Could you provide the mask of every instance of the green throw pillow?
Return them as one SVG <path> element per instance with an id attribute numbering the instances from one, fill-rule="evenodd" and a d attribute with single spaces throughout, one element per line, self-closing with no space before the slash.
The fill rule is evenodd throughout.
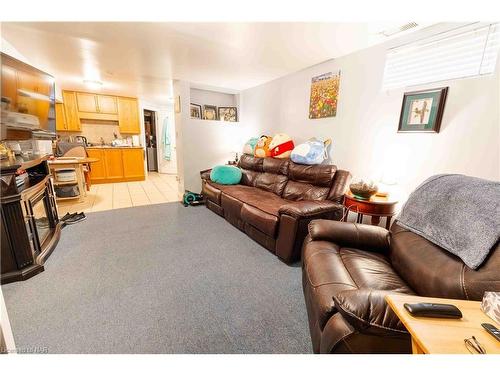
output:
<path id="1" fill-rule="evenodd" d="M 229 165 L 220 165 L 215 167 L 211 170 L 210 177 L 213 182 L 225 185 L 234 185 L 239 183 L 242 177 L 242 172 L 238 167 Z"/>

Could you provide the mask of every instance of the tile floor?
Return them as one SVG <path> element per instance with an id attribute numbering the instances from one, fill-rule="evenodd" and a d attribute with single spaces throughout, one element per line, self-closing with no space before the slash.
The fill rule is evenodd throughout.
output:
<path id="1" fill-rule="evenodd" d="M 96 184 L 92 185 L 83 202 L 69 200 L 57 202 L 60 216 L 64 215 L 67 212 L 92 212 L 145 205 L 179 201 L 178 194 L 178 183 L 176 179 L 176 175 L 165 174 L 161 174 L 154 172 L 149 172 L 145 181 L 130 182 L 103 184 Z"/>

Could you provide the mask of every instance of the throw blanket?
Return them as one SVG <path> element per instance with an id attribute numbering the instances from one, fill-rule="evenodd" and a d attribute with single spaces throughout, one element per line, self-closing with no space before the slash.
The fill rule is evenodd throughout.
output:
<path id="1" fill-rule="evenodd" d="M 480 266 L 500 237 L 500 183 L 463 175 L 449 174 L 432 176 L 420 185 L 409 197 L 397 219 L 399 225 L 423 237 L 460 258 L 468 267 L 475 269 Z"/>

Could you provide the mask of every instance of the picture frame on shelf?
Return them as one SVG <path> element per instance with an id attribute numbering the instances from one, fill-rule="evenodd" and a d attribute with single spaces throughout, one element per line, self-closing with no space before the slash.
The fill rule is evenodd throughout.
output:
<path id="1" fill-rule="evenodd" d="M 404 94 L 398 129 L 398 133 L 411 132 L 426 132 L 439 133 L 448 91 L 448 87 L 442 87 L 440 88 L 408 92 Z"/>
<path id="2" fill-rule="evenodd" d="M 223 121 L 232 122 L 237 122 L 238 118 L 237 107 L 218 107 L 218 116 L 219 120 Z"/>
<path id="3" fill-rule="evenodd" d="M 202 119 L 202 106 L 198 104 L 192 103 L 190 103 L 190 117 L 194 119 Z"/>
<path id="4" fill-rule="evenodd" d="M 203 119 L 208 120 L 218 120 L 217 113 L 217 106 L 209 105 L 204 105 L 203 108 Z"/>

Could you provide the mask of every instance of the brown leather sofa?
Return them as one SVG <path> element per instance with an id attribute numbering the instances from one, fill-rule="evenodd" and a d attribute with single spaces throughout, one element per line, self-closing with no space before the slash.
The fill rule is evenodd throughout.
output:
<path id="1" fill-rule="evenodd" d="M 243 154 L 238 165 L 244 174 L 239 185 L 219 185 L 210 180 L 210 171 L 202 171 L 202 192 L 206 200 L 207 207 L 224 218 L 287 263 L 298 260 L 304 238 L 307 234 L 307 226 L 312 219 L 322 219 L 340 220 L 343 213 L 343 197 L 350 179 L 350 172 L 337 169 L 335 165 L 318 165 L 312 166 L 295 164 L 288 159 L 258 158 Z"/>
<path id="2" fill-rule="evenodd" d="M 392 225 L 390 232 L 380 227 L 359 224 L 322 220 L 310 222 L 309 235 L 305 240 L 302 252 L 303 286 L 314 353 L 411 353 L 410 337 L 402 324 L 384 300 L 386 294 L 400 293 L 433 297 L 458 299 L 481 300 L 484 291 L 500 291 L 500 253 L 498 244 L 478 270 L 471 270 L 460 259 L 416 234 L 402 228 L 396 223 Z"/>

